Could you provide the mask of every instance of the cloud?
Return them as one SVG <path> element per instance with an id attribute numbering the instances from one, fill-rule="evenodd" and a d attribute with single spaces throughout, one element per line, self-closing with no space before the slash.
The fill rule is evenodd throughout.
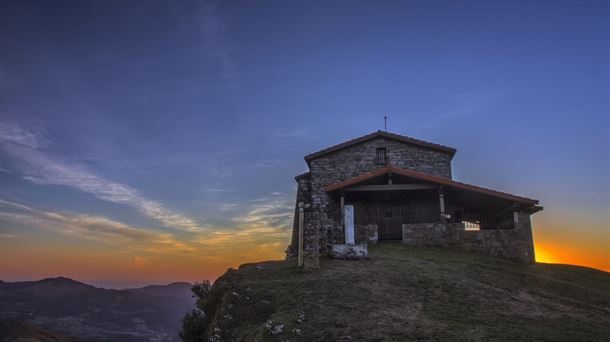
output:
<path id="1" fill-rule="evenodd" d="M 18 162 L 23 178 L 37 184 L 52 184 L 72 187 L 91 194 L 99 199 L 115 203 L 127 205 L 136 209 L 143 214 L 160 222 L 166 227 L 194 232 L 206 229 L 197 222 L 190 218 L 166 208 L 162 203 L 144 197 L 135 189 L 127 185 L 111 181 L 99 176 L 88 170 L 81 164 L 69 161 L 61 157 L 53 155 L 38 148 L 43 139 L 35 134 L 23 130 L 16 126 L 0 122 L 0 132 L 9 132 L 10 134 L 0 136 L 0 145 Z"/>
<path id="2" fill-rule="evenodd" d="M 196 262 L 202 262 L 206 265 L 223 265 L 219 271 L 226 267 L 235 267 L 240 264 L 257 260 L 282 258 L 282 250 L 288 244 L 290 236 L 286 219 L 277 220 L 278 216 L 276 211 L 285 206 L 278 204 L 268 206 L 254 205 L 247 218 L 247 222 L 241 222 L 234 228 L 222 228 L 188 236 L 188 241 L 181 241 L 170 233 L 151 230 L 145 227 L 135 227 L 101 216 L 49 211 L 34 208 L 18 203 L 0 200 L 0 222 L 11 221 L 64 235 L 111 245 L 110 253 L 93 255 L 87 254 L 82 257 L 101 257 L 126 253 L 132 256 L 132 264 L 137 267 L 151 266 L 156 257 L 163 258 L 167 256 L 186 257 Z"/>
<path id="3" fill-rule="evenodd" d="M 43 144 L 44 140 L 37 135 L 23 130 L 18 126 L 14 124 L 2 123 L 0 121 L 0 139 L 4 142 L 20 146 L 28 147 L 33 148 L 38 148 Z"/>
<path id="4" fill-rule="evenodd" d="M 207 199 L 212 200 L 214 200 L 220 196 L 237 192 L 236 190 L 227 188 L 206 188 L 202 190 L 205 192 Z"/>
<path id="5" fill-rule="evenodd" d="M 277 159 L 273 160 L 271 159 L 269 160 L 261 160 L 257 162 L 253 165 L 256 168 L 272 168 L 280 166 L 285 161 Z"/>
<path id="6" fill-rule="evenodd" d="M 291 231 L 294 207 L 292 202 L 284 197 L 279 193 L 275 193 L 269 198 L 260 198 L 248 201 L 241 211 L 243 214 L 232 218 L 233 228 L 219 228 L 202 236 L 195 237 L 191 242 L 206 250 L 206 258 L 212 258 L 216 256 L 244 260 L 259 260 L 265 256 L 280 257 L 282 251 L 289 242 Z M 239 209 L 236 204 L 230 209 Z"/>
<path id="7" fill-rule="evenodd" d="M 71 160 L 50 151 L 51 143 L 38 134 L 32 133 L 15 126 L 7 130 L 7 125 L 1 121 L 2 132 L 11 131 L 10 136 L 0 135 L 0 149 L 4 150 L 11 159 L 12 170 L 34 184 L 47 184 L 67 186 L 82 191 L 102 200 L 128 206 L 174 230 L 157 229 L 149 227 L 136 227 L 104 216 L 38 209 L 22 203 L 0 200 L 0 223 L 17 222 L 23 226 L 110 245 L 113 254 L 126 253 L 146 259 L 137 262 L 141 265 L 153 265 L 152 254 L 160 257 L 179 254 L 194 262 L 199 262 L 219 270 L 255 260 L 281 258 L 283 247 L 289 242 L 293 208 L 293 202 L 277 191 L 264 198 L 241 202 L 214 203 L 223 218 L 220 222 L 204 226 L 192 218 L 170 209 L 160 202 L 147 198 L 131 186 L 112 181 L 95 173 L 79 161 Z M 203 190 L 208 194 L 231 193 L 235 191 L 220 184 L 212 184 Z M 10 234 L 18 237 L 20 233 L 3 231 Z"/>
<path id="8" fill-rule="evenodd" d="M 0 238 L 4 239 L 8 239 L 16 237 L 15 236 L 11 234 L 0 233 Z"/>
<path id="9" fill-rule="evenodd" d="M 270 227 L 256 227 L 244 226 L 243 228 L 237 229 L 218 230 L 209 235 L 204 238 L 199 238 L 192 241 L 203 246 L 208 250 L 216 248 L 225 248 L 229 245 L 236 245 L 235 252 L 242 246 L 248 246 L 273 245 L 277 243 L 285 245 L 290 234 L 288 231 Z"/>
<path id="10" fill-rule="evenodd" d="M 263 198 L 255 200 L 253 204 L 250 205 L 246 214 L 241 216 L 238 216 L 232 219 L 238 223 L 246 224 L 250 227 L 259 228 L 265 228 L 288 229 L 290 226 L 294 208 L 293 202 L 287 199 L 281 198 L 274 194 L 274 199 Z"/>
<path id="11" fill-rule="evenodd" d="M 22 204 L 4 200 L 0 200 L 0 219 L 9 220 L 32 225 L 41 228 L 54 231 L 58 233 L 83 239 L 96 241 L 114 245 L 120 245 L 130 249 L 144 250 L 150 252 L 191 252 L 195 249 L 175 239 L 170 233 L 155 231 L 147 228 L 133 227 L 123 223 L 100 216 L 82 214 L 62 213 L 37 209 Z"/>
<path id="12" fill-rule="evenodd" d="M 240 205 L 237 203 L 222 203 L 218 204 L 218 210 L 225 212 L 228 211 L 232 211 L 238 209 L 239 209 Z"/>
<path id="13" fill-rule="evenodd" d="M 237 191 L 233 189 L 215 188 L 207 188 L 203 190 L 207 192 L 230 192 L 232 193 Z"/>
<path id="14" fill-rule="evenodd" d="M 134 265 L 137 267 L 142 268 L 142 267 L 146 266 L 147 262 L 146 258 L 138 256 L 134 256 L 133 261 Z"/>

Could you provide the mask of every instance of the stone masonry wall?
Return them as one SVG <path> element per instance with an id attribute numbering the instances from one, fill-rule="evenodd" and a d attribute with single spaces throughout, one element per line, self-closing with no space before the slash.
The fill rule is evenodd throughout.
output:
<path id="1" fill-rule="evenodd" d="M 325 186 L 343 181 L 377 169 L 382 166 L 376 164 L 376 148 L 386 147 L 389 164 L 395 166 L 442 177 L 451 178 L 451 154 L 419 146 L 396 141 L 395 140 L 378 137 L 357 145 L 352 146 L 311 160 L 310 164 L 311 196 L 312 210 L 318 214 L 316 222 L 309 222 L 316 226 L 317 234 L 321 238 L 319 244 L 319 251 L 323 254 L 328 252 L 333 242 L 328 239 L 329 236 L 342 236 L 340 221 L 336 221 L 331 204 L 331 200 L 324 190 Z M 329 230 L 336 230 L 336 232 L 329 232 Z"/>
<path id="2" fill-rule="evenodd" d="M 377 243 L 378 239 L 378 228 L 377 224 L 371 223 L 373 224 L 355 224 L 355 241 L 357 244 L 370 243 Z"/>
<path id="3" fill-rule="evenodd" d="M 319 218 L 319 213 L 313 209 L 311 193 L 312 191 L 310 177 L 303 177 L 298 180 L 297 194 L 296 198 L 293 225 L 291 244 L 286 251 L 287 257 L 298 256 L 298 247 L 299 241 L 298 236 L 299 224 L 298 220 L 299 210 L 298 206 L 299 202 L 303 202 L 304 206 L 304 227 L 303 231 L 304 239 L 304 267 L 307 269 L 314 269 L 318 268 L 318 262 L 320 238 L 318 234 Z"/>
<path id="4" fill-rule="evenodd" d="M 457 224 L 431 223 L 403 224 L 403 243 L 412 246 L 435 246 L 457 248 L 481 253 L 529 264 L 534 263 L 535 258 L 530 216 L 524 213 L 519 213 L 514 229 L 506 229 L 471 231 L 466 231 Z"/>

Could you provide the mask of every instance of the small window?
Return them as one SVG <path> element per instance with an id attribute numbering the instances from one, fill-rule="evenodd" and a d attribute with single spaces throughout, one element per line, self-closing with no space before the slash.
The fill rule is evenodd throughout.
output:
<path id="1" fill-rule="evenodd" d="M 386 148 L 377 148 L 376 153 L 376 157 L 377 165 L 386 165 L 386 155 L 387 153 Z"/>

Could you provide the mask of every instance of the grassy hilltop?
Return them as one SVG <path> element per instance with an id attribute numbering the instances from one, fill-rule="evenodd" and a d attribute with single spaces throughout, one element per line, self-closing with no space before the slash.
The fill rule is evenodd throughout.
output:
<path id="1" fill-rule="evenodd" d="M 407 247 L 400 245 L 380 245 L 370 248 L 370 261 L 322 260 L 320 272 L 305 273 L 296 268 L 296 260 L 243 265 L 237 270 L 230 270 L 214 284 L 208 312 L 208 329 L 217 339 L 250 341 L 375 340 L 502 341 L 602 341 L 610 336 L 610 274 L 585 267 L 547 264 L 523 265 L 487 256 L 448 249 Z"/>

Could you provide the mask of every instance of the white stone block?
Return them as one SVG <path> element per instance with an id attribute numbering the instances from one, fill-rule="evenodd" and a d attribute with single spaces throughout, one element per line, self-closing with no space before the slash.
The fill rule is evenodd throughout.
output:
<path id="1" fill-rule="evenodd" d="M 354 209 L 353 205 L 346 205 L 344 206 L 345 238 L 345 243 L 351 245 L 355 243 L 354 217 Z"/>
<path id="2" fill-rule="evenodd" d="M 332 247 L 332 257 L 339 259 L 360 259 L 368 257 L 368 249 L 367 244 L 361 244 L 355 245 L 351 244 L 334 244 Z"/>

